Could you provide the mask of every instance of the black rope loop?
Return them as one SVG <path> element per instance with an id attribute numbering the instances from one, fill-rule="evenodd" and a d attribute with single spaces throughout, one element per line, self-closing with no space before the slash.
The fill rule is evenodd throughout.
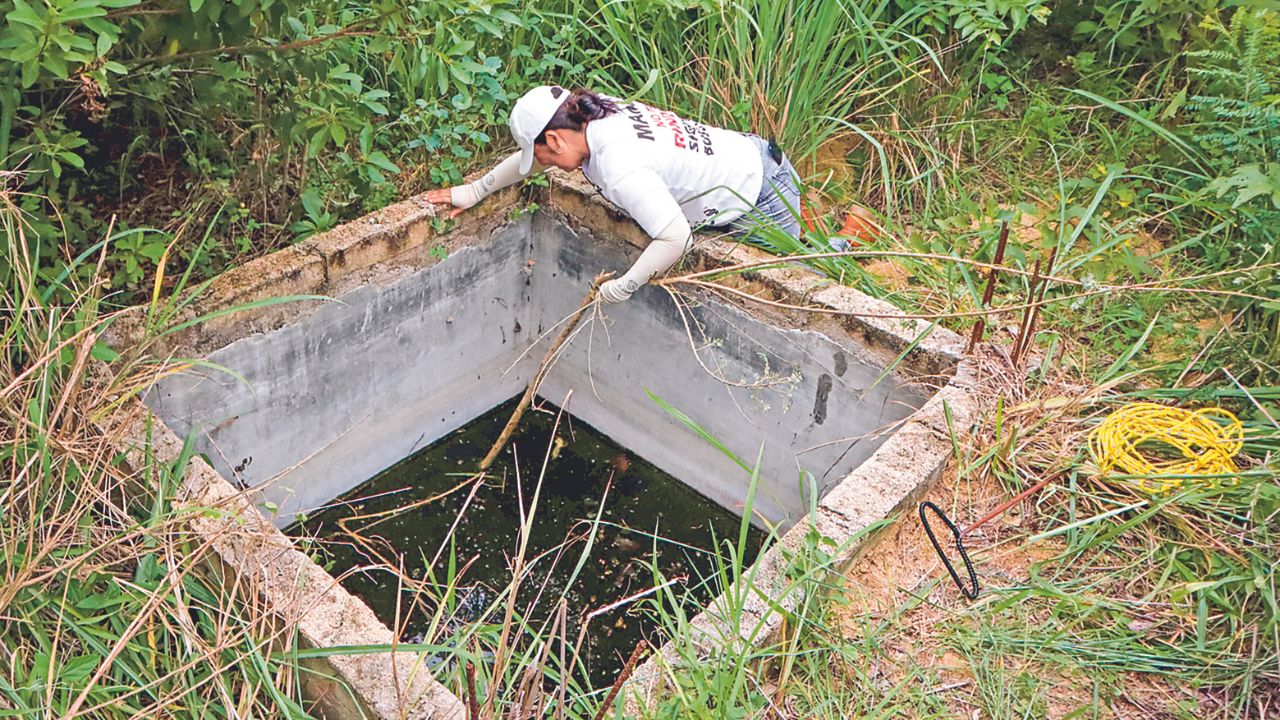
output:
<path id="1" fill-rule="evenodd" d="M 976 572 L 961 539 L 961 533 L 954 523 L 946 516 L 940 508 L 930 501 L 924 501 L 919 504 L 919 516 L 922 524 L 936 552 L 942 561 L 957 586 L 965 597 L 971 600 L 976 599 L 980 591 L 979 583 Z M 931 509 L 945 524 L 950 530 L 954 537 L 955 547 L 964 563 L 969 577 L 970 587 L 966 587 L 950 560 L 946 555 L 929 523 L 925 513 L 926 508 Z"/>

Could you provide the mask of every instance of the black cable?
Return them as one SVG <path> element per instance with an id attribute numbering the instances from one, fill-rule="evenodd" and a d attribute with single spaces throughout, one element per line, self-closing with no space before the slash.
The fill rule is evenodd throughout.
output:
<path id="1" fill-rule="evenodd" d="M 965 597 L 971 600 L 976 599 L 980 591 L 977 575 L 968 554 L 963 545 L 960 531 L 941 509 L 931 502 L 927 501 L 919 503 L 919 514 L 921 522 L 936 552 L 942 561 L 957 586 Z M 945 524 L 951 531 L 954 537 L 956 548 L 966 567 L 971 585 L 971 589 L 965 586 L 952 564 L 944 552 L 927 519 L 925 513 L 926 508 L 931 509 Z"/>

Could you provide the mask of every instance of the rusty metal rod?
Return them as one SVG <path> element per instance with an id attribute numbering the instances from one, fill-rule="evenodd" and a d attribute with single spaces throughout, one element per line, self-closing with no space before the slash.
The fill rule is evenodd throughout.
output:
<path id="1" fill-rule="evenodd" d="M 623 686 L 634 670 L 636 665 L 648 648 L 647 642 L 642 639 L 636 645 L 621 671 L 615 680 L 608 694 L 592 720 L 603 720 L 610 707 Z"/>
<path id="2" fill-rule="evenodd" d="M 1026 499 L 1046 486 L 1052 479 L 1047 477 L 1035 485 L 1031 487 L 995 508 L 986 515 L 963 530 L 961 536 L 968 535 L 982 525 L 988 522 L 1002 514 L 1019 502 Z"/>
<path id="3" fill-rule="evenodd" d="M 1007 221 L 1003 221 L 1001 225 L 1001 231 L 991 269 L 989 273 L 981 304 L 983 310 L 988 307 L 993 297 L 997 279 L 999 267 L 1003 260 L 1009 232 L 1009 227 Z M 975 325 L 965 352 L 970 354 L 982 339 L 985 332 L 985 317 L 980 317 Z"/>

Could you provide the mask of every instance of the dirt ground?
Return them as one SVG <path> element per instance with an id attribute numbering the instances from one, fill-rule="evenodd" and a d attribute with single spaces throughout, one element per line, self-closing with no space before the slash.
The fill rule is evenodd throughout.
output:
<path id="1" fill-rule="evenodd" d="M 990 588 L 1007 588 L 1026 583 L 1033 564 L 1051 559 L 1061 549 L 1051 541 L 1026 545 L 1029 499 L 965 537 L 983 589 L 977 600 L 968 601 L 952 581 L 929 540 L 914 509 L 884 531 L 846 575 L 845 604 L 836 606 L 835 615 L 842 634 L 849 642 L 862 643 L 864 628 L 888 625 L 875 641 L 889 661 L 877 665 L 883 686 L 893 687 L 911 672 L 917 672 L 915 694 L 942 695 L 953 717 L 978 719 L 993 717 L 990 685 L 981 688 L 982 677 L 973 657 L 959 653 L 955 637 L 974 631 L 983 621 L 984 607 L 999 598 Z M 1210 710 L 1210 697 L 1168 684 L 1150 676 L 1126 676 L 1120 696 L 1101 700 L 1102 718 L 1182 718 L 1171 705 L 1179 699 Z M 1054 720 L 1093 716 L 1092 682 L 1073 670 L 1007 656 L 984 658 L 986 662 L 1002 663 L 1009 674 L 1031 673 L 1048 685 L 1045 717 Z M 953 469 L 926 494 L 962 529 L 1010 497 L 991 476 L 959 479 Z M 949 545 L 950 533 L 935 522 L 935 531 L 964 579 L 964 567 Z M 1032 617 L 1011 619 L 1016 623 L 1036 620 Z"/>

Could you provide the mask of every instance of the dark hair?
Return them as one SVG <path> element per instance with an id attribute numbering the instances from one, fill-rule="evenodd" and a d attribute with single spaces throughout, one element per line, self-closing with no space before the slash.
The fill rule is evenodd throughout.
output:
<path id="1" fill-rule="evenodd" d="M 581 132 L 589 121 L 602 119 L 620 111 L 617 104 L 612 100 L 585 88 L 578 88 L 573 91 L 568 99 L 561 105 L 534 141 L 538 144 L 545 144 L 546 140 L 545 133 L 550 130 L 560 130 L 565 129 Z M 551 89 L 553 97 L 557 98 L 566 90 L 557 86 Z"/>

